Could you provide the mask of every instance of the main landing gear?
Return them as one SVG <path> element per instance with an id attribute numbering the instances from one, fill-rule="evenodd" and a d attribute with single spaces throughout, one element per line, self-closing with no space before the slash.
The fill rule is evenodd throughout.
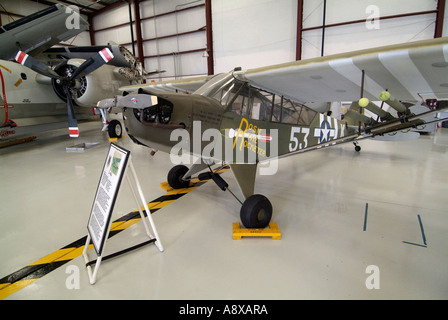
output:
<path id="1" fill-rule="evenodd" d="M 249 195 L 244 202 L 241 202 L 228 187 L 227 182 L 217 173 L 211 170 L 210 171 L 199 174 L 198 178 L 200 181 L 209 180 L 213 180 L 223 192 L 227 190 L 241 203 L 240 217 L 242 224 L 247 228 L 264 228 L 268 226 L 272 216 L 272 206 L 269 200 L 265 196 L 258 194 Z M 181 165 L 177 165 L 169 171 L 167 179 L 169 185 L 174 189 L 187 188 L 190 183 L 189 179 L 183 180 L 189 170 L 186 166 Z"/>

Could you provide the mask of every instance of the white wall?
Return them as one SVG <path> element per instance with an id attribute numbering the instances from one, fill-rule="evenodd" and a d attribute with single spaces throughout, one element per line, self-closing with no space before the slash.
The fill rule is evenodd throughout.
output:
<path id="1" fill-rule="evenodd" d="M 297 13 L 297 0 L 212 0 L 215 56 L 215 72 L 226 72 L 239 65 L 244 69 L 260 66 L 270 65 L 295 60 Z M 379 21 L 379 29 L 368 29 L 365 22 L 351 25 L 327 28 L 324 45 L 324 55 L 332 54 L 404 42 L 414 41 L 432 38 L 434 34 L 435 14 Z M 372 16 L 371 11 L 365 11 L 371 5 L 376 6 L 380 16 L 387 16 L 417 12 L 435 10 L 437 5 L 436 0 L 327 0 L 326 25 L 356 20 L 365 20 Z M 321 55 L 322 29 L 302 32 L 302 59 L 313 58 Z M 323 10 L 323 0 L 304 0 L 303 28 L 322 26 Z M 446 35 L 448 27 L 445 23 L 444 31 Z"/>
<path id="2" fill-rule="evenodd" d="M 297 17 L 297 0 L 212 0 L 215 65 L 215 72 L 227 72 L 240 65 L 244 69 L 295 60 L 295 54 Z"/>
<path id="3" fill-rule="evenodd" d="M 163 70 L 167 71 L 156 78 L 162 79 L 173 78 L 180 76 L 186 76 L 207 74 L 207 60 L 202 57 L 202 51 L 184 54 L 175 53 L 188 51 L 206 47 L 206 31 L 148 41 L 143 42 L 143 55 L 153 57 L 144 59 L 146 71 Z M 194 31 L 205 27 L 205 6 L 151 18 L 157 15 L 172 12 L 199 5 L 204 4 L 204 0 L 197 1 L 189 0 L 149 0 L 140 3 L 140 12 L 142 36 L 143 40 L 159 38 L 186 32 Z M 105 44 L 112 41 L 120 44 L 131 43 L 129 20 L 129 6 L 125 4 L 94 18 L 94 31 L 120 24 L 126 23 L 126 25 L 116 28 L 95 32 L 95 44 Z M 137 38 L 134 25 L 134 40 Z M 135 43 L 136 56 L 138 56 L 138 51 Z M 130 44 L 125 46 L 132 51 Z M 133 17 L 134 11 L 133 5 L 131 12 Z"/>
<path id="4" fill-rule="evenodd" d="M 189 34 L 144 42 L 144 51 L 146 56 L 160 56 L 155 58 L 149 58 L 145 59 L 145 65 L 147 70 L 167 70 L 162 76 L 163 78 L 184 75 L 189 76 L 207 74 L 207 60 L 202 55 L 203 51 L 184 54 L 173 54 L 175 53 L 196 50 L 202 48 L 206 48 L 206 30 Z M 142 37 L 145 39 L 153 39 L 197 30 L 205 27 L 205 6 L 199 7 L 143 21 L 142 22 Z M 152 17 L 152 16 L 196 6 L 204 3 L 204 1 L 181 0 L 159 1 L 147 1 L 141 3 L 141 17 Z M 168 56 L 161 56 L 160 55 L 172 54 Z"/>
<path id="5" fill-rule="evenodd" d="M 437 2 L 433 0 L 416 0 L 412 1 L 406 0 L 345 0 L 341 1 L 327 0 L 326 21 L 327 25 L 339 23 L 346 21 L 366 20 L 365 22 L 343 26 L 327 28 L 325 32 L 324 55 L 328 55 L 337 53 L 387 45 L 433 38 L 436 14 L 431 14 L 387 20 L 372 20 L 376 13 L 381 17 L 435 10 L 437 6 Z M 322 30 L 303 31 L 302 38 L 302 59 L 321 56 Z M 323 0 L 304 0 L 303 28 L 322 26 L 323 10 Z"/>
<path id="6" fill-rule="evenodd" d="M 243 69 L 286 62 L 295 60 L 296 54 L 297 0 L 212 0 L 215 73 L 228 71 L 240 65 Z M 434 33 L 435 14 L 386 20 L 379 20 L 379 29 L 368 29 L 365 22 L 326 29 L 325 44 L 325 55 L 391 44 L 432 38 Z M 202 52 L 198 52 L 180 55 L 172 54 L 181 51 L 195 50 L 206 47 L 206 32 L 202 31 L 187 35 L 143 42 L 144 56 L 157 56 L 144 59 L 147 71 L 166 70 L 162 75 L 163 79 L 188 75 L 207 74 L 207 59 L 202 57 Z M 205 6 L 198 8 L 167 15 L 152 19 L 145 18 L 204 3 L 204 0 L 149 0 L 140 2 L 140 15 L 142 19 L 142 34 L 144 39 L 163 37 L 168 35 L 196 30 L 205 26 Z M 436 9 L 437 0 L 327 0 L 326 24 L 331 24 L 354 20 L 366 20 L 372 13 L 365 10 L 371 5 L 376 6 L 381 17 Z M 95 32 L 95 44 L 106 44 L 111 41 L 122 44 L 131 42 L 128 5 L 123 5 L 94 17 L 94 29 L 97 30 L 123 23 L 121 27 Z M 304 0 L 303 29 L 322 25 L 323 0 Z M 302 59 L 320 56 L 322 31 L 318 30 L 304 31 L 302 35 Z M 26 15 L 37 11 L 47 6 L 28 0 L 0 0 L 6 10 Z M 90 45 L 89 33 L 85 32 L 75 38 L 74 45 Z M 448 6 L 446 6 L 445 20 L 443 34 L 448 37 Z M 2 14 L 2 24 L 8 23 L 8 17 Z"/>

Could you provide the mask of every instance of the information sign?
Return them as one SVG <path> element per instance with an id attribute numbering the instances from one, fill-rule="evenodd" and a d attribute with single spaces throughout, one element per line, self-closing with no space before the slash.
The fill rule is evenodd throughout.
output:
<path id="1" fill-rule="evenodd" d="M 111 216 L 115 202 L 127 164 L 130 153 L 131 152 L 111 143 L 106 159 L 96 193 L 88 222 L 87 228 L 96 251 L 98 255 L 101 255 L 105 241 L 108 235 Z"/>

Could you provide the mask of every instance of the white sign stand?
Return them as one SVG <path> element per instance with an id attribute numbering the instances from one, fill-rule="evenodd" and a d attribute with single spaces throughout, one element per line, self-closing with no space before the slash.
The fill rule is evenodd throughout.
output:
<path id="1" fill-rule="evenodd" d="M 112 143 L 111 143 L 96 194 L 92 208 L 87 228 L 88 234 L 83 251 L 84 262 L 85 261 L 90 283 L 94 285 L 101 261 L 109 259 L 138 248 L 150 243 L 154 243 L 161 252 L 164 250 L 160 240 L 149 210 L 147 202 L 144 196 L 134 168 L 130 158 L 130 152 Z M 126 176 L 131 190 L 138 207 L 139 212 L 147 234 L 150 240 L 104 257 L 103 256 L 104 247 L 110 232 L 112 211 L 116 200 L 123 176 L 127 173 L 128 167 L 131 171 L 131 177 L 128 173 Z M 90 261 L 87 253 L 91 240 L 93 244 L 97 255 L 96 260 Z M 146 218 L 142 211 L 142 205 L 146 211 Z M 91 264 L 96 264 L 93 272 Z M 146 219 L 147 217 L 149 223 L 149 227 Z"/>

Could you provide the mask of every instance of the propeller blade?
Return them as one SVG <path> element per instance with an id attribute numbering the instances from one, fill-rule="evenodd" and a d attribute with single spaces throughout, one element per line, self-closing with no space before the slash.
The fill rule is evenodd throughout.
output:
<path id="1" fill-rule="evenodd" d="M 16 61 L 25 66 L 42 75 L 53 78 L 57 79 L 61 78 L 58 74 L 42 62 L 30 56 L 24 52 L 20 51 L 16 55 L 15 59 Z"/>
<path id="2" fill-rule="evenodd" d="M 63 88 L 67 98 L 67 107 L 68 121 L 69 133 L 70 137 L 78 137 L 79 135 L 79 130 L 73 105 L 72 97 L 69 88 L 65 85 Z"/>
<path id="3" fill-rule="evenodd" d="M 110 48 L 104 48 L 96 54 L 87 60 L 77 68 L 70 78 L 70 80 L 72 80 L 79 76 L 83 76 L 88 74 L 94 71 L 103 65 L 107 63 L 113 59 L 114 57 L 112 53 L 109 49 Z"/>

